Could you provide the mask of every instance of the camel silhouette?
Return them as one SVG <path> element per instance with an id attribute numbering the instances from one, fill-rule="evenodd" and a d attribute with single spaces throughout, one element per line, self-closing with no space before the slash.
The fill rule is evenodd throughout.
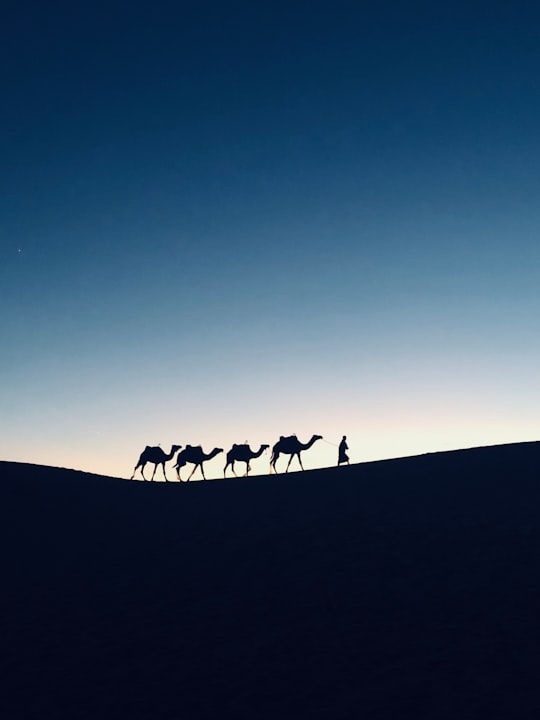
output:
<path id="1" fill-rule="evenodd" d="M 287 454 L 291 456 L 288 462 L 287 467 L 285 472 L 287 472 L 294 456 L 297 456 L 302 470 L 304 470 L 301 460 L 300 454 L 302 450 L 308 449 L 318 440 L 323 438 L 319 435 L 313 435 L 311 439 L 306 444 L 302 444 L 298 439 L 296 435 L 285 437 L 281 436 L 278 442 L 273 446 L 270 464 L 270 470 L 276 472 L 276 462 L 280 454 Z"/>
<path id="2" fill-rule="evenodd" d="M 141 454 L 130 479 L 133 479 L 138 468 L 141 467 L 141 475 L 145 481 L 144 468 L 147 463 L 154 463 L 154 469 L 151 480 L 153 480 L 158 465 L 162 465 L 163 474 L 166 480 L 167 480 L 165 472 L 165 463 L 171 459 L 177 450 L 181 449 L 182 445 L 172 445 L 170 453 L 167 455 L 159 446 L 157 447 L 146 446 L 145 450 Z"/>
<path id="3" fill-rule="evenodd" d="M 226 473 L 227 468 L 231 465 L 231 469 L 235 476 L 237 476 L 234 467 L 235 462 L 246 462 L 246 471 L 245 476 L 247 476 L 251 468 L 250 463 L 251 460 L 259 457 L 270 445 L 262 443 L 258 451 L 252 451 L 248 444 L 234 444 L 228 452 L 226 456 L 227 460 L 227 463 L 224 469 L 224 478 Z"/>
<path id="4" fill-rule="evenodd" d="M 215 448 L 208 454 L 204 453 L 201 446 L 195 446 L 187 445 L 178 455 L 175 467 L 177 475 L 177 479 L 181 482 L 180 472 L 180 468 L 189 463 L 195 464 L 191 473 L 187 479 L 188 482 L 198 467 L 200 466 L 203 478 L 206 481 L 203 465 L 204 462 L 211 459 L 224 450 L 220 448 Z"/>

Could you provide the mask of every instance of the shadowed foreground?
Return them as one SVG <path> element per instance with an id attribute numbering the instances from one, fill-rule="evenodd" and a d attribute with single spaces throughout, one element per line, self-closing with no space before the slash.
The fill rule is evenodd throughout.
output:
<path id="1" fill-rule="evenodd" d="M 108 717 L 182 720 L 193 718 L 346 718 L 513 719 L 539 716 L 538 668 L 540 664 L 540 443 L 523 443 L 286 475 L 187 484 L 139 483 L 38 466 L 0 462 L 0 502 L 4 535 L 2 639 L 2 717 L 76 720 Z"/>

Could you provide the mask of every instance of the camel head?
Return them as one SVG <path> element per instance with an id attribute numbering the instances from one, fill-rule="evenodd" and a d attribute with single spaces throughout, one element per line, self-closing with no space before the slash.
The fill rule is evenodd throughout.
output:
<path id="1" fill-rule="evenodd" d="M 219 454 L 223 452 L 223 450 L 224 449 L 215 447 L 208 455 L 203 456 L 205 460 L 210 460 L 212 459 Z"/>
<path id="2" fill-rule="evenodd" d="M 303 446 L 305 450 L 306 449 L 310 447 L 317 441 L 320 439 L 322 439 L 322 437 L 323 436 L 314 434 L 305 446 Z"/>

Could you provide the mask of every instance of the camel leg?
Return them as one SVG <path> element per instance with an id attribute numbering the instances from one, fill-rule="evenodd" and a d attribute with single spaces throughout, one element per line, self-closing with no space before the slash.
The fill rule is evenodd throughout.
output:
<path id="1" fill-rule="evenodd" d="M 301 460 L 301 457 L 299 452 L 298 455 L 298 459 L 302 470 L 304 470 Z"/>
<path id="2" fill-rule="evenodd" d="M 165 463 L 162 463 L 163 477 L 164 475 L 165 481 L 168 481 L 166 476 L 165 467 Z"/>
<path id="3" fill-rule="evenodd" d="M 289 459 L 285 472 L 288 472 L 289 468 L 290 465 L 294 456 L 294 454 L 292 454 Z"/>
<path id="4" fill-rule="evenodd" d="M 146 479 L 144 475 L 144 470 L 146 463 L 144 463 L 141 467 L 141 475 L 144 481 L 145 480 L 146 482 Z"/>
<path id="5" fill-rule="evenodd" d="M 203 478 L 203 480 L 206 480 L 206 476 L 205 478 L 203 463 L 201 463 L 200 466 L 201 471 Z"/>
<path id="6" fill-rule="evenodd" d="M 151 481 L 155 480 L 154 479 L 155 473 L 157 468 L 157 464 L 154 464 L 154 469 L 152 474 Z"/>
<path id="7" fill-rule="evenodd" d="M 195 465 L 191 473 L 187 479 L 187 481 L 189 481 L 194 473 L 198 466 L 196 465 Z"/>

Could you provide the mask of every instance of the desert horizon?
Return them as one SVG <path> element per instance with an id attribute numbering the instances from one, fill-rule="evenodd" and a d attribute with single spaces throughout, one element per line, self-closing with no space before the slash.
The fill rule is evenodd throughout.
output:
<path id="1" fill-rule="evenodd" d="M 252 462 L 248 476 L 245 475 L 245 466 L 238 464 L 236 477 L 229 466 L 224 477 L 224 465 L 226 461 L 226 450 L 222 450 L 221 455 L 206 462 L 211 468 L 210 473 L 206 470 L 206 480 L 245 479 L 269 475 L 292 474 L 336 469 L 338 443 L 328 441 L 324 458 L 330 463 L 326 465 L 314 465 L 309 453 L 302 455 L 304 470 L 299 466 L 297 461 L 293 461 L 288 470 L 286 456 L 282 456 L 275 471 L 270 471 L 271 447 Z M 6 459 L 0 461 L 2 465 L 16 465 L 55 470 L 67 470 L 85 475 L 143 482 L 178 482 L 174 469 L 175 458 L 180 450 L 176 450 L 173 457 L 166 461 L 167 480 L 160 469 L 156 469 L 155 476 L 151 479 L 153 469 L 150 463 L 145 468 L 145 478 L 141 476 L 139 468 L 134 477 L 130 476 L 134 469 L 130 463 L 116 461 L 115 466 L 126 465 L 125 474 L 116 474 L 93 470 L 82 467 L 77 467 L 75 463 L 63 465 L 51 465 L 43 462 Z M 394 456 L 388 448 L 381 456 L 365 453 L 366 459 L 353 458 L 360 452 L 353 450 L 353 457 L 348 465 L 341 465 L 340 468 L 364 465 L 434 455 L 457 453 L 475 450 L 518 445 L 523 446 L 540 441 L 528 438 L 524 440 L 513 440 L 466 444 L 462 446 L 406 452 Z M 195 469 L 191 463 L 180 482 L 186 482 L 191 469 L 196 470 L 188 482 L 204 481 L 200 471 Z M 130 457 L 133 462 L 136 458 L 136 453 Z M 315 459 L 320 460 L 319 454 Z"/>

